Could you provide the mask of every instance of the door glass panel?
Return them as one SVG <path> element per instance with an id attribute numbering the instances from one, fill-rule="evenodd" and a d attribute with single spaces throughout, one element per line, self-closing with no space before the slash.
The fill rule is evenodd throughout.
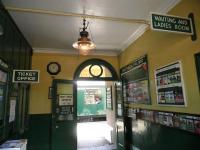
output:
<path id="1" fill-rule="evenodd" d="M 71 84 L 66 84 L 62 83 L 64 84 L 58 84 L 57 87 L 57 94 L 73 94 L 73 85 Z"/>
<path id="2" fill-rule="evenodd" d="M 56 120 L 59 121 L 74 120 L 74 116 L 73 114 L 74 110 L 73 103 L 73 85 L 71 84 L 57 84 L 57 93 L 56 110 Z"/>

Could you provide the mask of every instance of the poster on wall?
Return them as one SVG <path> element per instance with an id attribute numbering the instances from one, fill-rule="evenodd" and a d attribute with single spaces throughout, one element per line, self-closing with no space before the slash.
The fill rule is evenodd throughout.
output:
<path id="1" fill-rule="evenodd" d="M 13 122 L 15 119 L 15 114 L 16 104 L 16 100 L 17 98 L 16 97 L 12 97 L 10 100 L 10 105 L 9 118 L 9 122 Z"/>
<path id="2" fill-rule="evenodd" d="M 135 103 L 150 104 L 149 84 L 148 67 L 147 57 L 145 54 L 145 56 L 122 68 L 120 71 L 121 71 L 121 76 L 123 83 L 123 91 L 124 102 L 129 104 L 131 103 Z"/>
<path id="3" fill-rule="evenodd" d="M 117 116 L 120 117 L 124 116 L 123 115 L 123 110 L 121 109 L 123 109 L 122 94 L 122 86 L 121 82 L 117 82 L 115 85 L 115 89 L 116 99 L 117 112 Z"/>
<path id="4" fill-rule="evenodd" d="M 186 104 L 186 99 L 184 89 L 183 79 L 182 77 L 181 64 L 179 60 L 178 62 L 171 64 L 155 70 L 156 89 L 157 99 L 157 103 L 163 105 L 170 105 L 185 106 Z"/>
<path id="5" fill-rule="evenodd" d="M 7 80 L 7 73 L 1 70 L 0 71 L 0 82 L 1 82 L 5 83 Z"/>
<path id="6" fill-rule="evenodd" d="M 102 96 L 101 89 L 85 89 L 84 94 L 84 103 L 87 105 L 93 104 L 97 104 L 101 102 L 102 100 Z"/>
<path id="7" fill-rule="evenodd" d="M 108 109 L 112 109 L 113 108 L 112 99 L 112 87 L 107 87 L 106 90 L 106 108 Z"/>

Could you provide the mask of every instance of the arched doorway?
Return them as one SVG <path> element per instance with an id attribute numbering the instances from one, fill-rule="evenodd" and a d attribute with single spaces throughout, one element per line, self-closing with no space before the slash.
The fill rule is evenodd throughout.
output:
<path id="1" fill-rule="evenodd" d="M 77 120 L 78 122 L 77 127 L 78 149 L 86 148 L 95 149 L 102 148 L 109 144 L 112 143 L 112 139 L 111 130 L 115 130 L 106 122 L 114 122 L 112 117 L 116 117 L 113 109 L 108 110 L 108 105 L 107 100 L 108 98 L 106 94 L 108 93 L 106 90 L 111 87 L 113 82 L 119 80 L 116 72 L 112 65 L 105 61 L 100 59 L 89 59 L 79 65 L 79 66 L 75 72 L 74 76 L 74 80 L 76 83 L 76 91 L 75 91 L 77 99 Z M 113 101 L 111 98 L 113 96 L 110 96 L 110 102 Z M 110 145 L 110 150 L 113 145 Z M 114 108 L 114 101 L 112 105 Z M 113 114 L 111 117 L 111 112 Z M 109 111 L 109 116 L 108 114 Z"/>
<path id="2" fill-rule="evenodd" d="M 97 81 L 100 82 L 113 82 L 118 80 L 117 74 L 114 68 L 107 62 L 103 60 L 97 59 L 91 59 L 86 61 L 79 65 L 74 74 L 74 79 L 72 80 L 60 79 L 53 79 L 52 88 L 52 120 L 51 127 L 52 125 L 51 132 L 51 149 L 54 150 L 58 150 L 56 149 L 63 150 L 67 149 L 70 150 L 77 150 L 77 92 L 78 86 L 77 82 L 81 81 L 82 82 L 84 81 L 89 82 L 93 82 L 93 83 Z M 91 101 L 88 103 L 93 104 L 97 102 L 93 100 L 91 103 Z"/>

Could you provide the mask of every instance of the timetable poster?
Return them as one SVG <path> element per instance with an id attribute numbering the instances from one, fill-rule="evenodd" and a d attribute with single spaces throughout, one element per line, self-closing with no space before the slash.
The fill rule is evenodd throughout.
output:
<path id="1" fill-rule="evenodd" d="M 110 86 L 111 87 L 107 87 L 106 90 L 106 107 L 107 109 L 111 109 L 112 110 L 113 109 L 112 98 L 112 87 Z"/>
<path id="2" fill-rule="evenodd" d="M 147 56 L 145 56 L 124 67 L 119 71 L 121 71 L 121 75 L 123 86 L 124 93 L 123 96 L 126 104 L 127 103 L 135 103 L 150 104 L 149 84 L 148 67 Z"/>
<path id="3" fill-rule="evenodd" d="M 182 79 L 181 65 L 179 61 L 178 62 L 165 66 L 156 70 L 155 72 L 156 86 L 157 100 L 158 104 L 167 105 L 185 106 L 186 104 L 186 100 L 184 91 L 183 78 Z"/>

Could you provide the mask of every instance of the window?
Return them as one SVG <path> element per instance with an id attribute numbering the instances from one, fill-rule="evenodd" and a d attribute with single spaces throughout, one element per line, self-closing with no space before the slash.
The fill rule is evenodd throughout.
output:
<path id="1" fill-rule="evenodd" d="M 103 60 L 97 59 L 91 59 L 84 62 L 78 67 L 76 71 L 75 76 L 74 78 L 78 80 L 101 80 L 108 81 L 117 80 L 117 74 L 113 67 L 110 64 Z"/>

